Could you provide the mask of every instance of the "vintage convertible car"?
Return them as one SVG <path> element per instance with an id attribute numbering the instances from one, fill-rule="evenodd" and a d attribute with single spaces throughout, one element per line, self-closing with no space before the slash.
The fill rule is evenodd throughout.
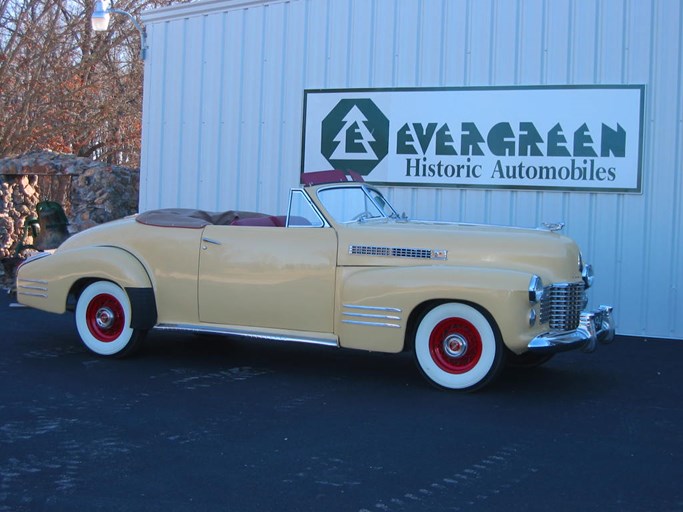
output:
<path id="1" fill-rule="evenodd" d="M 53 254 L 39 253 L 20 266 L 17 276 L 17 299 L 28 306 L 59 314 L 74 309 L 77 329 L 84 346 L 100 356 L 119 357 L 132 353 L 149 329 L 181 330 L 274 339 L 390 353 L 413 350 L 418 368 L 436 387 L 472 391 L 492 381 L 505 361 L 521 365 L 538 365 L 557 352 L 578 347 L 591 352 L 598 341 L 609 342 L 615 337 L 611 306 L 585 312 L 586 292 L 593 279 L 591 266 L 584 264 L 577 244 L 552 229 L 526 229 L 410 220 L 397 214 L 384 196 L 354 173 L 323 171 L 302 174 L 302 187 L 291 190 L 287 216 L 231 211 L 219 213 L 182 209 L 154 210 L 93 228 L 69 238 Z"/>

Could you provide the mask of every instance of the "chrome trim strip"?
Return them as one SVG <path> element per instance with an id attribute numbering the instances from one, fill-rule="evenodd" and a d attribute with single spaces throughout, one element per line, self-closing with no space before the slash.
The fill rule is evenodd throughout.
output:
<path id="1" fill-rule="evenodd" d="M 396 312 L 402 312 L 402 310 L 398 308 L 389 307 L 369 306 L 361 305 L 343 304 L 343 307 L 352 309 L 371 310 L 383 311 Z"/>
<path id="2" fill-rule="evenodd" d="M 390 320 L 401 320 L 400 316 L 389 315 L 373 314 L 357 313 L 343 312 L 343 315 L 347 316 L 367 318 L 383 319 Z"/>
<path id="3" fill-rule="evenodd" d="M 337 336 L 331 335 L 326 333 L 296 334 L 289 331 L 274 329 L 262 329 L 238 326 L 203 325 L 185 324 L 158 324 L 155 329 L 162 330 L 229 335 L 244 337 L 255 339 L 302 343 L 338 347 L 339 343 Z"/>
<path id="4" fill-rule="evenodd" d="M 32 279 L 23 278 L 22 277 L 21 282 L 35 283 L 39 284 L 43 284 L 47 285 L 48 284 L 48 280 Z"/>
<path id="5" fill-rule="evenodd" d="M 44 298 L 48 298 L 48 296 L 47 294 L 43 294 L 27 292 L 23 292 L 17 291 L 17 295 L 29 296 L 34 297 Z"/>
<path id="6" fill-rule="evenodd" d="M 24 265 L 51 255 L 54 250 L 48 250 L 50 251 L 39 252 L 32 255 L 27 258 L 20 266 Z"/>
<path id="7" fill-rule="evenodd" d="M 347 320 L 342 320 L 342 323 L 357 325 L 368 326 L 386 327 L 391 328 L 400 328 L 401 326 L 397 324 L 390 323 L 370 322 L 365 321 Z"/>
<path id="8" fill-rule="evenodd" d="M 29 290 L 45 291 L 45 292 L 49 291 L 47 287 L 37 286 L 31 286 L 20 284 L 17 287 L 17 288 Z"/>
<path id="9" fill-rule="evenodd" d="M 216 245 L 221 245 L 223 244 L 219 241 L 218 240 L 206 237 L 204 237 L 201 239 L 205 242 Z"/>

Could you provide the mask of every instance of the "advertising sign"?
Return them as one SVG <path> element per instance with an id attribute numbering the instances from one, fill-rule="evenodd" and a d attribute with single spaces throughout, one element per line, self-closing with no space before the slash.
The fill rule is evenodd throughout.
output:
<path id="1" fill-rule="evenodd" d="M 354 170 L 370 182 L 387 185 L 476 187 L 485 188 L 641 192 L 644 85 L 576 86 L 315 90 L 305 90 L 302 172 L 330 169 Z"/>

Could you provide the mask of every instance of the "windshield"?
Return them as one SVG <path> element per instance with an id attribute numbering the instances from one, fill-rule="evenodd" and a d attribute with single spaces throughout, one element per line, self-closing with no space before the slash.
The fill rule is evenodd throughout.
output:
<path id="1" fill-rule="evenodd" d="M 393 218 L 398 216 L 395 211 L 381 193 L 374 188 L 360 187 L 353 187 L 327 188 L 318 191 L 318 197 L 327 211 L 337 222 L 344 223 L 356 222 L 389 217 Z"/>

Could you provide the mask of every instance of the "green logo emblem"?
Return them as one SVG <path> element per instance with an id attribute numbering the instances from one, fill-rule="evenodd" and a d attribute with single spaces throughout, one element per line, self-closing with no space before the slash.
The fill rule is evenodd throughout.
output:
<path id="1" fill-rule="evenodd" d="M 370 99 L 342 99 L 329 113 L 322 122 L 321 153 L 335 169 L 346 170 L 353 170 L 364 176 L 369 174 L 388 153 L 389 129 L 389 122 L 386 117 Z"/>

